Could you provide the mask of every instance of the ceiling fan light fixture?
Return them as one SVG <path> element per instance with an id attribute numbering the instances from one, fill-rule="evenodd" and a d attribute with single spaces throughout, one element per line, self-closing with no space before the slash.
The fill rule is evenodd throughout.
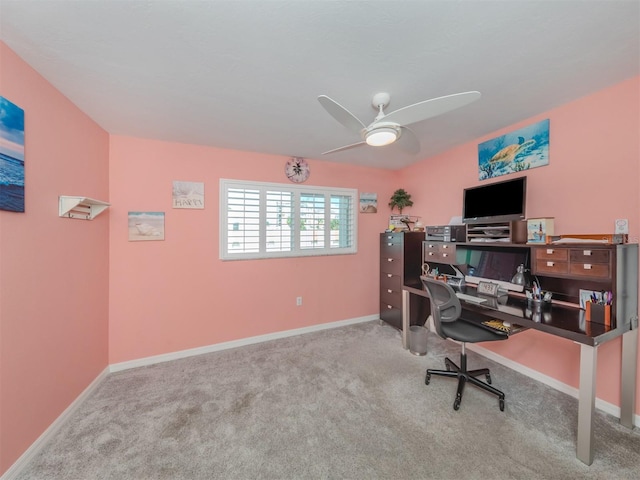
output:
<path id="1" fill-rule="evenodd" d="M 388 145 L 394 142 L 398 139 L 398 132 L 396 129 L 388 127 L 381 127 L 373 130 L 367 133 L 365 139 L 366 143 L 371 146 L 383 146 Z"/>

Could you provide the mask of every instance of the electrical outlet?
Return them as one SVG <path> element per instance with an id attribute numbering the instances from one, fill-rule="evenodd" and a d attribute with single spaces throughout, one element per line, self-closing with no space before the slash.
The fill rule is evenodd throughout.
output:
<path id="1" fill-rule="evenodd" d="M 296 306 L 302 306 L 302 298 L 303 297 L 300 296 L 296 297 Z"/>

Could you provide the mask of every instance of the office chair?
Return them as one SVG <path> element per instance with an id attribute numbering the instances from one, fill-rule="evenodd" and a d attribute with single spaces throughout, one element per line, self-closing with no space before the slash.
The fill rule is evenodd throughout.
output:
<path id="1" fill-rule="evenodd" d="M 467 370 L 467 358 L 465 348 L 466 343 L 473 343 L 508 339 L 507 332 L 493 331 L 477 323 L 470 321 L 465 321 L 463 317 L 468 316 L 468 312 L 463 312 L 460 302 L 452 287 L 445 282 L 425 276 L 421 276 L 422 283 L 430 298 L 431 313 L 437 334 L 444 339 L 449 338 L 461 342 L 460 367 L 451 360 L 445 357 L 446 370 L 427 369 L 424 383 L 429 386 L 431 375 L 436 375 L 448 377 L 456 377 L 458 381 L 457 394 L 453 405 L 454 411 L 459 409 L 465 385 L 468 382 L 482 389 L 498 396 L 500 410 L 504 412 L 504 393 L 490 385 L 491 381 L 490 372 L 487 368 L 472 370 Z M 487 383 L 475 378 L 485 374 Z"/>

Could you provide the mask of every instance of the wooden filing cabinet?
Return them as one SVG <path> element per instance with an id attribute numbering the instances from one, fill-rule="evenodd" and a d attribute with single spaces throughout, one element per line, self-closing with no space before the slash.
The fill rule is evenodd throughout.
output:
<path id="1" fill-rule="evenodd" d="M 380 319 L 402 331 L 402 285 L 407 284 L 419 287 L 420 283 L 419 279 L 422 261 L 422 243 L 425 237 L 425 232 L 393 232 L 380 234 Z M 425 303 L 423 299 L 417 297 L 418 303 L 411 306 L 412 317 L 417 319 L 411 323 L 419 323 L 424 320 L 425 312 Z M 412 295 L 412 299 L 419 296 Z"/>

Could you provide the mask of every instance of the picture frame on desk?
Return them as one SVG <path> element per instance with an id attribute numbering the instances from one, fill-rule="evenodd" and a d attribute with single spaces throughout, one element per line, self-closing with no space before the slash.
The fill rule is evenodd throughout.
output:
<path id="1" fill-rule="evenodd" d="M 597 291 L 581 289 L 579 291 L 579 299 L 580 309 L 586 310 L 587 303 L 593 299 L 594 294 L 599 301 L 602 295 L 600 291 Z"/>
<path id="2" fill-rule="evenodd" d="M 554 234 L 554 218 L 548 217 L 536 218 L 527 219 L 527 244 L 546 244 L 551 242 L 551 238 Z"/>

